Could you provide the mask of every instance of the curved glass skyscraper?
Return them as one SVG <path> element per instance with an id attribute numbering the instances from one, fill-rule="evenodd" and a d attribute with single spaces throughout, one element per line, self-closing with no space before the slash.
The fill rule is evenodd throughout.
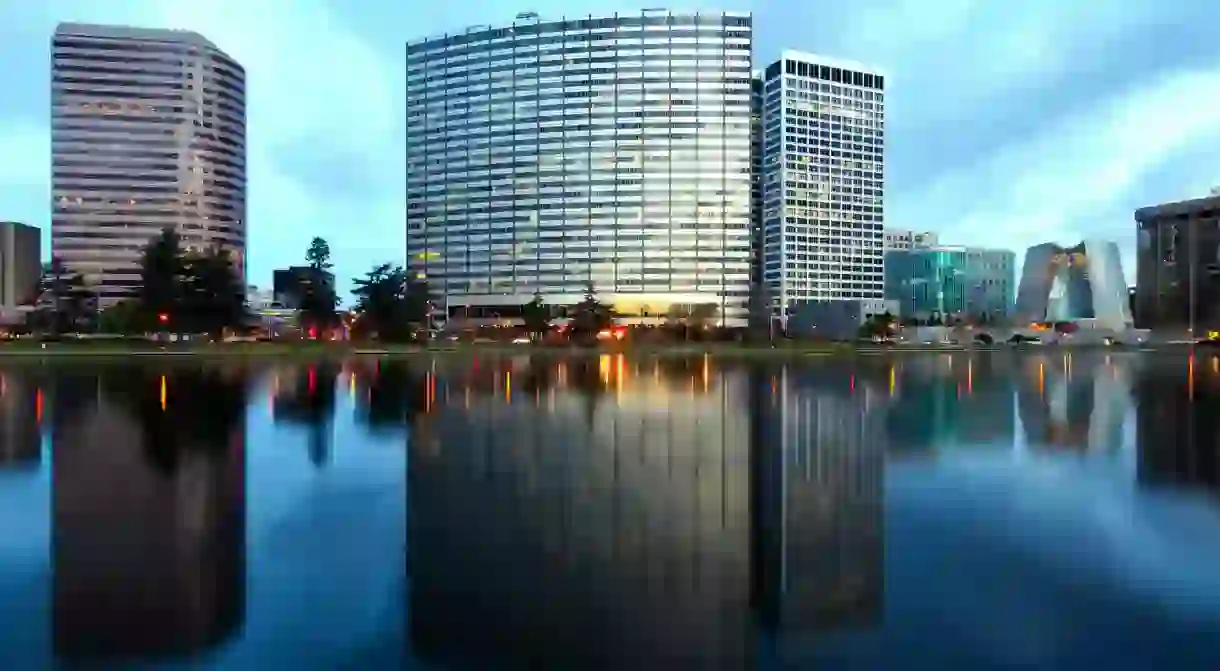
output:
<path id="1" fill-rule="evenodd" d="M 578 303 L 589 283 L 627 319 L 664 315 L 672 305 L 713 304 L 727 323 L 744 325 L 749 291 L 750 233 L 750 120 L 751 20 L 748 14 L 679 14 L 646 10 L 640 14 L 550 21 L 527 14 L 508 27 L 481 27 L 407 44 L 407 237 L 410 269 L 444 297 L 451 314 L 469 317 L 510 317 L 538 291 L 551 305 Z"/>

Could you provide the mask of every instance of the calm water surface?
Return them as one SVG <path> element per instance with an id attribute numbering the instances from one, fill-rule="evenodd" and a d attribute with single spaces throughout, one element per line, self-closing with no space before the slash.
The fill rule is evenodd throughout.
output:
<path id="1" fill-rule="evenodd" d="M 1218 669 L 1220 657 L 1220 360 L 1152 355 L 998 354 L 803 359 L 796 363 L 739 364 L 707 358 L 657 360 L 616 355 L 542 360 L 531 356 L 273 365 L 150 362 L 0 367 L 0 668 L 394 669 L 1086 669 Z"/>

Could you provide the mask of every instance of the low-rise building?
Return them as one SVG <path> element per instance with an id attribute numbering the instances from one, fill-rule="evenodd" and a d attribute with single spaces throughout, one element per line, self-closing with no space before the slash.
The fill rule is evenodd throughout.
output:
<path id="1" fill-rule="evenodd" d="M 886 254 L 886 298 L 897 302 L 899 315 L 904 319 L 924 321 L 937 318 L 953 318 L 976 322 L 994 323 L 1006 320 L 1012 306 L 1015 287 L 1015 254 L 1008 250 L 942 245 L 917 245 L 912 247 L 889 249 Z"/>

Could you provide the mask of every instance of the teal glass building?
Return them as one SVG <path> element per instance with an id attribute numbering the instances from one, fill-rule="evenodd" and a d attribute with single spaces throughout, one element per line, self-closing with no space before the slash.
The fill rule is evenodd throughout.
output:
<path id="1" fill-rule="evenodd" d="M 904 318 L 927 319 L 937 314 L 975 321 L 1001 321 L 1009 316 L 1015 291 L 1015 255 L 1012 251 L 949 246 L 888 250 L 885 259 L 885 298 L 898 302 L 900 315 Z"/>

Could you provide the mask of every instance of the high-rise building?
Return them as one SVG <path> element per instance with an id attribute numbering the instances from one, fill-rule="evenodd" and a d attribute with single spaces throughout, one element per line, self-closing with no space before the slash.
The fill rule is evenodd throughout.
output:
<path id="1" fill-rule="evenodd" d="M 9 307 L 29 304 L 37 299 L 39 282 L 42 275 L 41 256 L 41 232 L 37 227 L 15 222 L 0 222 L 0 306 Z"/>
<path id="2" fill-rule="evenodd" d="M 744 324 L 749 296 L 750 244 L 750 96 L 752 21 L 748 14 L 644 12 L 607 17 L 551 20 L 524 13 L 514 23 L 410 42 L 407 46 L 407 242 L 410 271 L 426 279 L 454 316 L 512 318 L 538 291 L 550 305 L 579 303 L 589 284 L 627 320 L 665 314 L 670 305 L 712 304 L 728 324 Z"/>
<path id="3" fill-rule="evenodd" d="M 52 254 L 96 286 L 101 303 L 110 303 L 130 293 L 139 282 L 138 261 L 145 245 L 165 228 L 174 228 L 187 248 L 202 249 L 220 245 L 234 254 L 244 279 L 246 228 L 245 74 L 241 66 L 206 39 L 192 32 L 61 23 L 54 34 L 52 61 Z"/>
<path id="4" fill-rule="evenodd" d="M 868 66 L 787 50 L 765 69 L 762 118 L 764 129 L 762 166 L 764 279 L 779 314 L 786 315 L 795 302 L 879 301 L 883 294 L 884 75 Z"/>
<path id="5" fill-rule="evenodd" d="M 1220 328 L 1220 237 L 1220 193 L 1206 197 L 1142 208 L 1135 212 L 1138 228 L 1136 313 L 1141 328 L 1188 328 L 1193 325 L 1197 330 Z"/>

